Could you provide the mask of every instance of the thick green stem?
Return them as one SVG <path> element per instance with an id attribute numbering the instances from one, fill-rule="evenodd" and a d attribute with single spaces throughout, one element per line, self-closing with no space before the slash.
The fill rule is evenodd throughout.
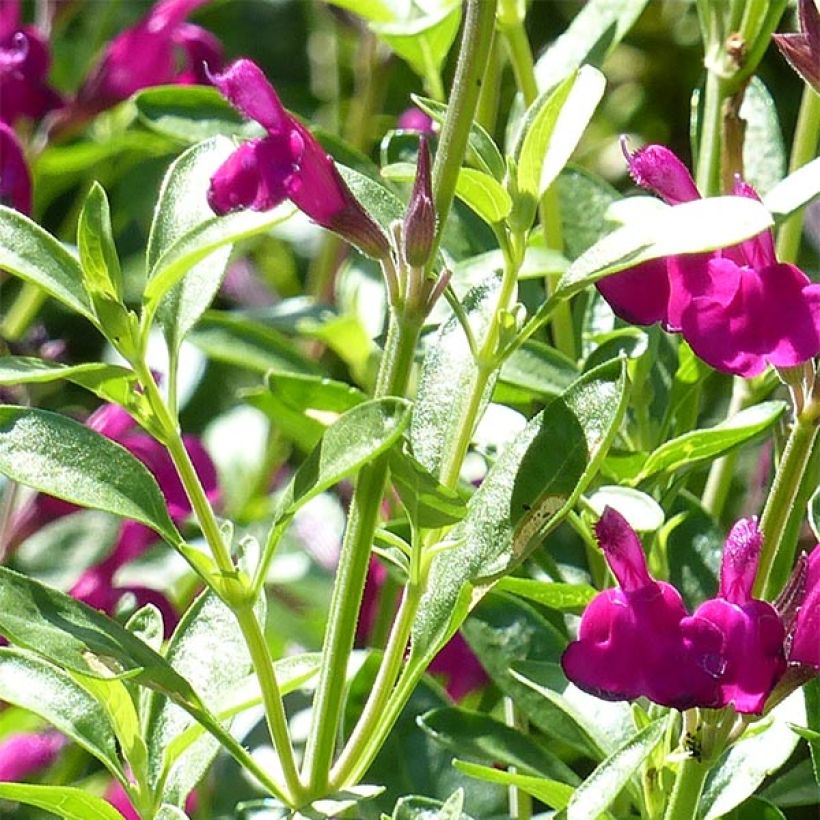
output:
<path id="1" fill-rule="evenodd" d="M 677 774 L 671 799 L 664 816 L 664 820 L 695 820 L 697 816 L 699 803 L 705 782 L 710 770 L 709 764 L 694 758 L 687 758 L 682 764 Z"/>
<path id="2" fill-rule="evenodd" d="M 696 178 L 697 186 L 704 197 L 719 195 L 721 182 L 721 141 L 723 117 L 723 104 L 727 95 L 723 81 L 716 72 L 708 70 L 704 93 L 703 117 L 701 123 Z"/>
<path id="3" fill-rule="evenodd" d="M 47 297 L 46 293 L 39 287 L 29 282 L 23 282 L 22 286 L 11 306 L 0 324 L 0 337 L 8 341 L 17 341 L 22 338 L 39 312 Z"/>
<path id="4" fill-rule="evenodd" d="M 441 133 L 432 173 L 432 182 L 438 223 L 434 246 L 429 257 L 433 265 L 454 196 L 459 172 L 463 161 L 488 59 L 493 36 L 497 0 L 466 0 L 466 9 L 461 46 L 448 112 Z"/>
<path id="5" fill-rule="evenodd" d="M 301 805 L 304 799 L 304 790 L 299 778 L 287 724 L 287 719 L 281 694 L 276 677 L 268 645 L 252 605 L 237 608 L 234 612 L 251 656 L 253 666 L 259 682 L 269 730 L 278 756 L 291 802 L 295 806 Z"/>
<path id="6" fill-rule="evenodd" d="M 793 563 L 796 544 L 791 540 L 787 543 L 784 537 L 790 514 L 800 493 L 811 455 L 814 442 L 820 430 L 813 412 L 803 412 L 795 420 L 782 457 L 778 465 L 773 484 L 765 505 L 760 524 L 763 539 L 758 572 L 753 591 L 754 596 L 771 600 L 776 597 L 789 575 Z"/>
<path id="7" fill-rule="evenodd" d="M 314 701 L 311 727 L 306 750 L 304 769 L 311 797 L 321 796 L 327 787 L 343 707 L 347 667 L 352 648 L 380 505 L 388 475 L 387 459 L 383 457 L 362 469 L 355 489 L 332 596 L 319 682 Z M 392 312 L 387 343 L 375 392 L 375 396 L 404 395 L 409 378 L 421 322 L 409 323 Z"/>
<path id="8" fill-rule="evenodd" d="M 816 155 L 820 133 L 820 94 L 816 93 L 810 86 L 806 85 L 804 89 L 797 121 L 789 169 L 792 173 L 813 159 Z M 800 246 L 805 210 L 800 209 L 785 220 L 779 229 L 777 237 L 777 259 L 782 262 L 796 263 Z"/>

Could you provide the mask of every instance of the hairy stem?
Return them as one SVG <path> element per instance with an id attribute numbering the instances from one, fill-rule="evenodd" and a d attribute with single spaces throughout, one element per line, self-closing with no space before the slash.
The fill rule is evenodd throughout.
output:
<path id="1" fill-rule="evenodd" d="M 705 782 L 711 767 L 703 761 L 689 757 L 682 763 L 676 777 L 671 799 L 664 816 L 664 820 L 694 820 L 697 816 L 698 807 Z"/>

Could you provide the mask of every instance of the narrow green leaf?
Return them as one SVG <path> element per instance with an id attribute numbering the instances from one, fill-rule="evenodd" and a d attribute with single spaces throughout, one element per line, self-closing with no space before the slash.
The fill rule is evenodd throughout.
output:
<path id="1" fill-rule="evenodd" d="M 535 70 L 539 88 L 545 89 L 553 86 L 585 63 L 600 67 L 606 58 L 618 45 L 640 16 L 649 0 L 588 0 L 569 26 L 547 49 L 536 62 Z"/>
<path id="2" fill-rule="evenodd" d="M 506 164 L 502 155 L 492 138 L 484 128 L 477 123 L 473 122 L 470 129 L 467 153 L 467 161 L 497 180 L 502 181 L 506 173 Z M 417 95 L 412 95 L 413 101 L 426 113 L 440 124 L 444 122 L 447 111 L 447 106 L 440 102 Z"/>
<path id="3" fill-rule="evenodd" d="M 667 718 L 663 717 L 652 722 L 600 764 L 575 791 L 567 807 L 567 820 L 588 820 L 597 816 L 607 809 L 661 740 L 667 728 Z"/>
<path id="4" fill-rule="evenodd" d="M 745 90 L 739 114 L 745 125 L 743 144 L 743 179 L 751 184 L 762 198 L 786 176 L 787 158 L 777 113 L 777 109 L 771 94 L 759 77 L 753 76 Z"/>
<path id="5" fill-rule="evenodd" d="M 641 216 L 606 236 L 575 261 L 560 282 L 556 295 L 565 299 L 605 276 L 633 267 L 642 262 L 674 255 L 698 253 L 737 244 L 771 227 L 773 219 L 765 207 L 755 200 L 743 197 L 728 196 L 702 199 L 673 206 L 652 207 L 651 212 L 642 208 Z"/>
<path id="6" fill-rule="evenodd" d="M 404 214 L 405 206 L 392 190 L 385 186 L 382 181 L 378 181 L 365 174 L 344 165 L 337 164 L 337 169 L 355 197 L 362 205 L 371 217 L 375 219 L 387 233 L 390 229 L 390 225 L 396 220 L 401 220 Z"/>
<path id="7" fill-rule="evenodd" d="M 483 781 L 500 785 L 516 787 L 546 804 L 549 807 L 560 811 L 566 807 L 574 791 L 573 787 L 558 781 L 511 772 L 487 766 L 480 765 L 454 758 L 453 765 L 457 770 L 469 776 Z"/>
<path id="8" fill-rule="evenodd" d="M 182 540 L 168 514 L 163 496 L 154 478 L 145 466 L 120 445 L 71 419 L 51 412 L 12 406 L 0 406 L 0 472 L 21 483 L 78 505 L 106 511 L 146 524 L 175 546 Z"/>
<path id="9" fill-rule="evenodd" d="M 513 577 L 508 576 L 500 579 L 496 586 L 497 590 L 521 597 L 552 609 L 580 614 L 589 602 L 596 595 L 597 590 L 589 585 L 539 581 L 534 579 Z"/>
<path id="10" fill-rule="evenodd" d="M 461 521 L 466 512 L 466 505 L 463 499 L 454 491 L 444 486 L 415 459 L 408 453 L 395 450 L 390 454 L 390 468 L 393 484 L 414 526 L 422 528 L 438 528 Z"/>
<path id="11" fill-rule="evenodd" d="M 444 747 L 460 755 L 482 763 L 511 766 L 525 774 L 538 775 L 574 785 L 580 781 L 577 775 L 553 753 L 524 734 L 485 714 L 454 707 L 448 707 L 428 712 L 418 718 L 419 725 Z"/>
<path id="12" fill-rule="evenodd" d="M 278 503 L 278 517 L 280 521 L 290 517 L 305 503 L 390 448 L 400 437 L 410 422 L 410 404 L 402 399 L 389 397 L 369 401 L 356 406 L 345 413 L 327 429 L 317 446 L 299 467 Z"/>
<path id="13" fill-rule="evenodd" d="M 535 398 L 540 400 L 552 398 L 562 393 L 580 374 L 575 363 L 549 345 L 533 340 L 527 340 L 523 345 L 515 350 L 503 363 L 494 397 L 496 401 L 508 400 L 512 403 L 527 402 Z"/>
<path id="14" fill-rule="evenodd" d="M 122 816 L 110 803 L 79 788 L 6 782 L 0 784 L 0 798 L 36 807 L 54 813 L 66 820 L 122 820 Z"/>
<path id="15" fill-rule="evenodd" d="M 235 617 L 228 607 L 213 593 L 206 590 L 185 613 L 168 646 L 165 659 L 175 671 L 193 685 L 207 707 L 215 711 L 221 709 L 223 698 L 245 679 L 251 668 L 250 656 Z M 189 713 L 167 700 L 155 696 L 150 710 L 146 738 L 149 755 L 149 776 L 152 787 L 156 789 L 162 784 L 163 801 L 180 806 L 210 765 L 219 748 L 218 742 L 212 736 L 202 736 L 182 752 L 171 745 L 173 740 L 197 724 Z"/>
<path id="16" fill-rule="evenodd" d="M 820 193 L 820 158 L 816 158 L 789 175 L 770 190 L 763 199 L 765 207 L 778 218 L 784 218 L 815 199 Z"/>
<path id="17" fill-rule="evenodd" d="M 671 472 L 695 466 L 702 462 L 711 460 L 755 438 L 773 425 L 786 409 L 783 401 L 769 401 L 743 410 L 726 420 L 710 428 L 693 431 L 663 444 L 648 457 L 639 475 L 635 480 L 636 484 L 660 472 Z"/>
<path id="18" fill-rule="evenodd" d="M 74 311 L 96 323 L 90 301 L 82 286 L 83 276 L 79 261 L 63 244 L 19 211 L 0 205 L 0 269 L 33 283 Z"/>
<path id="19" fill-rule="evenodd" d="M 99 183 L 94 182 L 84 202 L 78 221 L 77 242 L 81 266 L 83 270 L 85 287 L 89 295 L 98 294 L 120 302 L 122 293 L 122 274 L 112 232 L 111 224 L 110 209 L 106 193 Z"/>
<path id="20" fill-rule="evenodd" d="M 108 717 L 98 701 L 64 671 L 28 652 L 11 647 L 2 647 L 0 651 L 0 701 L 30 710 L 44 719 L 96 757 L 121 782 L 126 783 L 126 776 L 118 755 L 117 740 Z"/>
<path id="21" fill-rule="evenodd" d="M 392 0 L 328 0 L 331 4 L 351 12 L 361 17 L 369 22 L 390 22 L 396 19 L 397 4 Z"/>

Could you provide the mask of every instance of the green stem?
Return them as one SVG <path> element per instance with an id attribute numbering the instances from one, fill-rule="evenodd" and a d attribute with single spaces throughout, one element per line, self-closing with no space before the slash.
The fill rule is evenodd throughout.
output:
<path id="1" fill-rule="evenodd" d="M 534 60 L 528 37 L 522 20 L 518 19 L 500 29 L 507 43 L 510 60 L 518 89 L 521 91 L 526 106 L 530 106 L 538 96 L 537 82 L 534 70 Z"/>
<path id="2" fill-rule="evenodd" d="M 304 767 L 311 796 L 320 796 L 326 789 L 344 702 L 347 666 L 352 648 L 380 505 L 388 473 L 387 460 L 382 457 L 361 470 L 351 505 L 351 511 L 344 537 L 331 602 L 319 681 L 314 701 L 311 728 L 307 743 Z M 376 397 L 388 395 L 404 395 L 411 370 L 421 322 L 410 323 L 391 312 L 387 343 L 375 391 Z"/>
<path id="3" fill-rule="evenodd" d="M 803 479 L 810 461 L 813 445 L 820 429 L 811 406 L 796 418 L 775 475 L 774 481 L 765 505 L 760 524 L 763 539 L 758 572 L 752 595 L 770 600 L 775 598 L 787 578 L 793 563 L 796 544 L 785 541 L 784 536 L 791 511 L 800 492 Z"/>
<path id="4" fill-rule="evenodd" d="M 664 816 L 664 820 L 693 820 L 697 819 L 698 806 L 705 782 L 710 770 L 709 764 L 690 757 L 682 763 L 677 774 L 671 799 Z"/>
<path id="5" fill-rule="evenodd" d="M 497 0 L 465 0 L 466 9 L 461 46 L 448 111 L 440 136 L 432 173 L 432 183 L 438 224 L 434 244 L 429 259 L 434 263 L 455 192 L 458 175 L 463 161 L 488 59 L 493 36 Z"/>
<path id="6" fill-rule="evenodd" d="M 498 37 L 494 36 L 490 52 L 486 71 L 475 114 L 475 121 L 491 134 L 495 132 L 500 100 L 502 65 Z"/>
<path id="7" fill-rule="evenodd" d="M 720 191 L 721 177 L 721 142 L 723 111 L 723 104 L 726 97 L 723 81 L 716 72 L 708 70 L 704 93 L 703 118 L 701 122 L 700 144 L 698 154 L 696 178 L 697 186 L 704 197 L 717 195 Z"/>
<path id="8" fill-rule="evenodd" d="M 804 89 L 797 121 L 789 169 L 792 173 L 813 159 L 816 155 L 820 133 L 820 95 L 807 84 Z M 782 262 L 796 263 L 800 247 L 805 209 L 801 208 L 786 219 L 779 229 L 777 237 L 777 259 Z"/>
<path id="9" fill-rule="evenodd" d="M 11 306 L 0 324 L 0 337 L 8 341 L 17 341 L 22 338 L 37 315 L 47 298 L 46 293 L 37 286 L 29 282 L 23 282 L 22 286 Z"/>
<path id="10" fill-rule="evenodd" d="M 296 766 L 294 755 L 287 724 L 287 719 L 281 694 L 276 677 L 268 645 L 252 605 L 237 608 L 234 612 L 251 656 L 253 667 L 259 681 L 267 722 L 272 740 L 281 765 L 291 805 L 296 806 L 302 805 L 305 795 Z"/>

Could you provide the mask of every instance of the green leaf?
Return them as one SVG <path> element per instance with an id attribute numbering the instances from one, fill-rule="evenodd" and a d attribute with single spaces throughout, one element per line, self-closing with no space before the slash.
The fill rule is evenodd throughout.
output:
<path id="1" fill-rule="evenodd" d="M 375 219 L 386 232 L 390 231 L 390 226 L 394 221 L 403 219 L 405 207 L 399 198 L 385 185 L 362 173 L 344 165 L 337 165 L 337 169 L 355 197 L 359 201 L 370 216 Z"/>
<path id="2" fill-rule="evenodd" d="M 808 742 L 816 784 L 820 787 L 820 678 L 816 677 L 805 684 L 803 688 L 807 717 L 807 731 L 812 732 L 812 737 L 806 738 Z"/>
<path id="3" fill-rule="evenodd" d="M 162 804 L 155 816 L 155 820 L 188 820 L 188 815 L 181 809 L 175 806 L 168 804 Z"/>
<path id="4" fill-rule="evenodd" d="M 482 219 L 491 225 L 502 222 L 509 214 L 512 208 L 512 200 L 503 186 L 493 177 L 483 171 L 469 168 L 461 168 L 456 183 L 456 195 L 463 201 Z M 382 168 L 382 175 L 387 179 L 403 182 L 409 182 L 415 179 L 415 166 L 410 163 L 401 162 Z"/>
<path id="5" fill-rule="evenodd" d="M 133 100 L 141 121 L 152 130 L 185 144 L 193 144 L 218 136 L 247 138 L 261 136 L 264 132 L 257 123 L 246 121 L 225 99 L 216 88 L 199 85 L 150 87 L 137 93 Z"/>
<path id="6" fill-rule="evenodd" d="M 535 71 L 539 88 L 551 88 L 585 63 L 600 67 L 608 55 L 613 51 L 633 25 L 646 7 L 648 0 L 588 0 L 569 26 L 536 61 Z"/>
<path id="7" fill-rule="evenodd" d="M 805 725 L 805 713 L 802 692 L 798 690 L 766 716 L 747 730 L 744 734 L 720 759 L 710 773 L 704 788 L 700 809 L 705 820 L 717 820 L 739 805 L 756 792 L 766 777 L 776 772 L 790 757 L 799 741 L 798 736 L 790 729 L 789 724 Z"/>
<path id="8" fill-rule="evenodd" d="M 53 665 L 25 651 L 10 647 L 2 647 L 0 651 L 0 700 L 34 712 L 95 756 L 122 783 L 128 782 L 118 755 L 117 740 L 106 713 L 94 697 L 72 679 L 70 675 Z"/>
<path id="9" fill-rule="evenodd" d="M 751 184 L 762 198 L 786 176 L 787 158 L 775 103 L 765 84 L 754 75 L 746 88 L 739 113 L 740 118 L 746 121 L 743 142 L 743 179 Z"/>
<path id="10" fill-rule="evenodd" d="M 0 798 L 33 806 L 53 813 L 67 820 L 122 820 L 122 815 L 107 801 L 78 788 L 69 787 L 5 782 L 0 784 Z"/>
<path id="11" fill-rule="evenodd" d="M 661 740 L 667 728 L 668 719 L 664 717 L 653 721 L 601 763 L 575 791 L 567 807 L 567 820 L 588 820 L 595 817 L 607 809 Z"/>
<path id="12" fill-rule="evenodd" d="M 94 313 L 88 296 L 82 286 L 83 274 L 78 260 L 63 244 L 27 217 L 13 209 L 0 205 L 0 269 L 33 283 L 74 311 L 96 323 Z"/>
<path id="13" fill-rule="evenodd" d="M 467 161 L 499 181 L 503 180 L 506 173 L 506 163 L 494 141 L 485 129 L 477 123 L 473 122 L 470 129 L 467 152 Z M 440 102 L 417 95 L 412 95 L 413 102 L 438 123 L 442 124 L 446 118 L 447 106 Z"/>
<path id="14" fill-rule="evenodd" d="M 211 302 L 219 287 L 230 255 L 234 231 L 224 232 L 224 221 L 214 215 L 208 203 L 207 195 L 211 177 L 236 148 L 230 139 L 217 137 L 188 149 L 172 163 L 163 181 L 155 210 L 147 247 L 146 268 L 149 272 L 144 297 L 147 311 L 157 310 L 171 353 L 175 353 L 184 338 Z M 217 224 L 217 242 L 211 234 L 203 238 L 202 231 Z M 184 249 L 183 253 L 178 252 L 180 243 Z"/>
<path id="15" fill-rule="evenodd" d="M 109 203 L 105 191 L 96 181 L 88 193 L 79 216 L 77 235 L 77 242 L 80 260 L 84 275 L 84 284 L 89 295 L 98 294 L 120 302 L 122 294 L 122 274 L 112 232 Z"/>
<path id="16" fill-rule="evenodd" d="M 563 392 L 579 375 L 576 363 L 547 344 L 530 339 L 514 351 L 503 363 L 494 395 L 494 400 L 499 402 L 522 403 L 537 399 L 541 400 L 553 398 Z"/>
<path id="17" fill-rule="evenodd" d="M 311 450 L 319 440 L 327 427 L 339 418 L 341 414 L 366 400 L 365 394 L 350 385 L 319 376 L 271 371 L 266 376 L 266 387 L 246 391 L 243 396 L 250 404 L 264 412 L 284 435 L 305 450 Z"/>
<path id="18" fill-rule="evenodd" d="M 400 437 L 410 422 L 411 405 L 403 399 L 388 397 L 373 400 L 357 405 L 342 415 L 335 423 L 328 427 L 319 443 L 299 467 L 279 500 L 277 520 L 281 521 L 289 518 L 305 503 L 390 448 Z"/>
<path id="19" fill-rule="evenodd" d="M 286 371 L 309 374 L 319 373 L 318 366 L 301 354 L 287 338 L 275 329 L 246 317 L 226 312 L 208 311 L 199 322 L 196 328 L 189 336 L 189 341 L 198 347 L 211 359 L 264 373 L 269 370 Z"/>
<path id="20" fill-rule="evenodd" d="M 234 614 L 213 592 L 205 591 L 186 612 L 172 637 L 166 652 L 166 660 L 175 671 L 193 685 L 206 706 L 217 712 L 223 704 L 223 698 L 245 679 L 251 668 L 250 657 Z M 209 767 L 219 748 L 218 742 L 212 736 L 203 736 L 180 753 L 172 744 L 175 739 L 196 724 L 191 715 L 173 703 L 155 696 L 150 710 L 146 737 L 150 762 L 149 775 L 152 788 L 161 788 L 163 801 L 181 806 L 190 792 Z"/>
<path id="21" fill-rule="evenodd" d="M 648 457 L 640 473 L 635 480 L 636 484 L 660 472 L 671 472 L 695 466 L 705 461 L 709 461 L 753 439 L 771 427 L 786 409 L 783 401 L 769 401 L 743 410 L 726 420 L 710 428 L 693 431 L 663 444 Z"/>
<path id="22" fill-rule="evenodd" d="M 485 714 L 454 707 L 447 707 L 430 711 L 418 718 L 419 725 L 448 750 L 481 763 L 515 767 L 524 774 L 539 775 L 574 785 L 580 782 L 578 776 L 553 753 L 526 735 Z"/>
<path id="23" fill-rule="evenodd" d="M 586 584 L 577 584 L 549 582 L 525 578 L 511 577 L 507 576 L 499 580 L 495 588 L 499 591 L 509 593 L 555 610 L 580 614 L 595 595 L 598 590 Z"/>
<path id="24" fill-rule="evenodd" d="M 443 456 L 460 432 L 460 425 L 478 373 L 474 358 L 461 325 L 452 315 L 440 328 L 425 354 L 412 421 L 410 438 L 414 457 L 435 476 L 439 473 Z M 463 309 L 476 340 L 483 338 L 493 318 L 500 280 L 492 274 L 463 298 Z M 483 407 L 489 401 L 495 377 L 491 376 L 482 398 Z"/>
<path id="25" fill-rule="evenodd" d="M 654 499 L 645 493 L 628 487 L 614 486 L 600 486 L 588 499 L 588 503 L 597 514 L 601 515 L 607 506 L 612 507 L 624 516 L 631 526 L 638 532 L 653 532 L 663 525 L 665 518 L 664 511 Z"/>
<path id="26" fill-rule="evenodd" d="M 612 227 L 607 218 L 607 212 L 611 204 L 620 197 L 615 188 L 603 179 L 583 169 L 570 166 L 565 168 L 559 176 L 556 184 L 562 223 L 562 236 L 565 253 L 570 260 L 576 259 L 604 236 Z"/>
<path id="27" fill-rule="evenodd" d="M 44 383 L 65 379 L 85 388 L 107 401 L 133 408 L 141 406 L 142 401 L 136 389 L 137 383 L 136 377 L 130 369 L 116 365 L 92 362 L 73 365 L 64 365 L 56 362 L 21 356 L 0 356 L 0 385 Z"/>
<path id="28" fill-rule="evenodd" d="M 787 820 L 786 816 L 774 805 L 768 801 L 758 797 L 751 797 L 742 804 L 724 816 L 722 820 Z"/>
<path id="29" fill-rule="evenodd" d="M 565 808 L 571 797 L 574 789 L 566 784 L 553 780 L 506 771 L 455 759 L 452 764 L 459 771 L 469 776 L 486 782 L 518 788 L 541 801 L 551 808 L 558 810 Z"/>
<path id="30" fill-rule="evenodd" d="M 421 528 L 438 528 L 461 521 L 466 512 L 466 505 L 463 499 L 454 491 L 444 486 L 409 453 L 395 450 L 390 453 L 390 471 L 394 486 L 414 526 Z"/>
<path id="31" fill-rule="evenodd" d="M 633 267 L 642 262 L 674 255 L 698 253 L 737 244 L 771 227 L 772 219 L 766 208 L 757 201 L 745 197 L 725 196 L 692 201 L 669 207 L 659 203 L 650 210 L 641 208 L 641 215 L 599 241 L 573 263 L 559 284 L 556 297 L 566 299 L 603 277 Z"/>
<path id="32" fill-rule="evenodd" d="M 370 22 L 389 22 L 395 20 L 401 6 L 393 0 L 327 0 L 333 5 L 351 12 Z"/>
<path id="33" fill-rule="evenodd" d="M 820 193 L 820 158 L 816 158 L 789 175 L 770 190 L 763 199 L 765 207 L 774 215 L 779 218 L 784 218 L 815 199 Z"/>
<path id="34" fill-rule="evenodd" d="M 595 110 L 604 92 L 606 82 L 602 73 L 590 66 L 584 66 L 575 74 L 539 97 L 524 116 L 519 144 L 515 153 L 518 165 L 518 189 L 521 194 L 532 198 L 536 203 L 557 177 L 575 149 Z"/>
<path id="35" fill-rule="evenodd" d="M 465 584 L 489 588 L 495 580 L 521 562 L 566 515 L 597 470 L 620 423 L 626 404 L 625 363 L 611 362 L 584 375 L 529 422 L 526 427 L 503 452 L 469 502 L 467 517 L 447 538 L 456 545 L 433 558 L 428 585 L 413 630 L 413 652 L 428 648 L 442 639 L 443 631 Z"/>
<path id="36" fill-rule="evenodd" d="M 106 511 L 146 524 L 172 544 L 179 544 L 182 539 L 169 517 L 163 496 L 154 478 L 145 466 L 120 445 L 71 419 L 48 411 L 0 405 L 0 472 L 21 483 L 78 505 Z"/>
<path id="37" fill-rule="evenodd" d="M 781 807 L 802 806 L 815 806 L 820 804 L 820 786 L 815 779 L 812 769 L 812 760 L 804 759 L 786 771 L 775 776 L 772 781 L 761 793 L 761 797 Z"/>

